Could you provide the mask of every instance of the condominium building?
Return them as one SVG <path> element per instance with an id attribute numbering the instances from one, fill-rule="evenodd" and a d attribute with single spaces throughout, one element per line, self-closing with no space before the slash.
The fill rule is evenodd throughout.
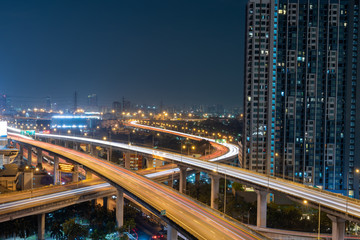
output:
<path id="1" fill-rule="evenodd" d="M 354 197 L 359 197 L 359 186 L 360 148 L 360 108 L 355 104 L 360 103 L 360 94 L 356 84 L 360 82 L 358 54 L 359 22 L 359 1 L 326 0 L 250 0 L 247 6 L 245 80 L 244 93 L 245 125 L 243 166 L 255 171 L 292 180 Z"/>

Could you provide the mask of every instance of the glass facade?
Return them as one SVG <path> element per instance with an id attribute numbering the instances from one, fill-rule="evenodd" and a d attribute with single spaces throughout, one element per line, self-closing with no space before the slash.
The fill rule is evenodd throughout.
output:
<path id="1" fill-rule="evenodd" d="M 356 91 L 358 76 L 357 46 L 358 42 L 358 5 L 357 1 L 321 0 L 278 0 L 274 1 L 252 0 L 248 2 L 247 15 L 247 37 L 245 87 L 245 113 L 244 166 L 250 169 L 260 171 L 254 164 L 263 159 L 262 172 L 352 196 L 359 196 L 359 177 L 355 173 L 360 164 L 355 155 L 359 147 L 356 141 L 356 120 L 358 116 L 356 109 L 357 96 Z M 261 96 L 261 89 L 267 90 Z"/>

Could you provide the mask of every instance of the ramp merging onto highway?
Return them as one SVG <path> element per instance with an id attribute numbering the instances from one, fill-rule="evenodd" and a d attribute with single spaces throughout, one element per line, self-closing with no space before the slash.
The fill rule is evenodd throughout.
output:
<path id="1" fill-rule="evenodd" d="M 118 143 L 86 138 L 81 138 L 69 136 L 42 134 L 50 138 L 54 138 L 81 141 L 91 144 L 91 143 L 106 146 L 110 146 L 122 149 L 150 155 L 160 159 L 169 160 L 175 163 L 187 166 L 191 168 L 210 173 L 215 173 L 222 177 L 226 177 L 235 181 L 239 181 L 265 190 L 282 192 L 298 200 L 306 200 L 322 206 L 348 219 L 360 221 L 360 200 L 350 198 L 342 195 L 333 193 L 290 181 L 275 177 L 269 176 L 244 169 L 223 164 L 200 160 L 178 154 L 141 147 Z"/>
<path id="2" fill-rule="evenodd" d="M 264 236 L 243 225 L 226 218 L 223 218 L 219 212 L 215 211 L 204 205 L 202 205 L 170 188 L 130 171 L 110 163 L 77 151 L 46 143 L 19 137 L 11 136 L 13 140 L 36 147 L 48 152 L 52 153 L 81 165 L 94 172 L 112 185 L 123 191 L 131 197 L 154 212 L 160 214 L 161 210 L 166 210 L 166 215 L 162 220 L 177 226 L 179 231 L 191 239 L 264 239 Z"/>

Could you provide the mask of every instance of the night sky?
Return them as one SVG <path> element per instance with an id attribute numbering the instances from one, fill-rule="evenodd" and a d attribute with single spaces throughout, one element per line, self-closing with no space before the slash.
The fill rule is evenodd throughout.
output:
<path id="1" fill-rule="evenodd" d="M 70 104 L 73 100 L 74 91 L 78 92 L 80 104 L 85 104 L 87 94 L 97 93 L 100 105 L 110 105 L 114 101 L 121 101 L 123 96 L 136 103 L 159 104 L 162 99 L 164 105 L 219 104 L 230 107 L 242 107 L 245 12 L 246 0 L 132 0 L 120 1 L 100 0 L 96 1 L 84 0 L 66 0 L 36 1 L 0 0 L 0 93 L 6 93 L 16 105 L 21 103 L 32 104 L 44 104 L 47 95 L 60 105 Z"/>

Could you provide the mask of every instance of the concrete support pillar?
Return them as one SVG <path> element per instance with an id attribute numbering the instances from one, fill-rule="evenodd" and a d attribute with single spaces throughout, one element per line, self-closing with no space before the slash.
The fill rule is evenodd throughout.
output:
<path id="1" fill-rule="evenodd" d="M 30 164 L 31 166 L 32 162 L 32 147 L 28 147 L 27 151 L 28 149 L 28 157 L 27 155 L 28 160 L 28 164 Z"/>
<path id="2" fill-rule="evenodd" d="M 86 144 L 86 153 L 91 153 L 91 144 Z"/>
<path id="3" fill-rule="evenodd" d="M 23 190 L 32 189 L 33 187 L 33 171 L 29 170 L 31 171 L 25 171 L 23 174 L 23 180 L 21 184 L 22 184 L 22 188 Z"/>
<path id="4" fill-rule="evenodd" d="M 187 171 L 186 173 L 187 167 L 181 166 L 179 166 L 180 171 L 179 182 L 179 192 L 181 193 L 185 193 L 186 191 L 186 179 Z"/>
<path id="5" fill-rule="evenodd" d="M 103 207 L 104 209 L 108 209 L 108 197 L 103 197 Z"/>
<path id="6" fill-rule="evenodd" d="M 173 180 L 171 178 L 166 182 L 168 182 L 168 186 L 172 188 L 173 186 Z"/>
<path id="7" fill-rule="evenodd" d="M 125 169 L 130 169 L 130 159 L 131 157 L 130 152 L 125 152 L 124 156 L 125 154 Z"/>
<path id="8" fill-rule="evenodd" d="M 79 151 L 79 144 L 77 142 L 73 142 L 73 149 L 77 151 Z"/>
<path id="9" fill-rule="evenodd" d="M 69 147 L 69 145 L 68 141 L 65 140 L 64 143 L 64 147 L 67 148 Z"/>
<path id="10" fill-rule="evenodd" d="M 167 240 L 173 240 L 177 239 L 177 237 L 178 233 L 176 229 L 175 229 L 169 225 L 167 225 Z"/>
<path id="11" fill-rule="evenodd" d="M 148 158 L 150 157 L 146 158 L 146 167 L 149 168 L 153 167 L 153 158 Z"/>
<path id="12" fill-rule="evenodd" d="M 195 183 L 199 183 L 200 181 L 200 172 L 196 172 L 195 175 Z"/>
<path id="13" fill-rule="evenodd" d="M 79 178 L 79 165 L 75 164 L 74 167 L 74 169 L 72 175 L 72 182 L 78 182 Z"/>
<path id="14" fill-rule="evenodd" d="M 255 191 L 257 194 L 257 227 L 263 227 L 265 228 L 267 224 L 266 225 L 267 213 L 267 196 L 268 192 L 267 191 L 255 190 Z"/>
<path id="15" fill-rule="evenodd" d="M 218 209 L 218 205 L 219 187 L 219 176 L 214 174 L 212 174 L 210 175 L 211 181 L 211 208 Z"/>
<path id="16" fill-rule="evenodd" d="M 345 232 L 345 219 L 343 219 L 339 217 L 334 216 L 327 214 L 329 215 L 327 215 L 332 222 L 332 239 L 340 240 L 344 240 Z"/>
<path id="17" fill-rule="evenodd" d="M 98 157 L 98 153 L 95 145 L 91 145 L 90 150 L 90 154 L 93 156 Z"/>
<path id="18" fill-rule="evenodd" d="M 87 170 L 86 173 L 86 177 L 85 175 L 86 180 L 92 179 L 92 172 L 91 172 Z"/>
<path id="19" fill-rule="evenodd" d="M 54 158 L 54 185 L 56 185 L 60 184 L 61 178 L 60 180 L 59 164 L 59 157 L 55 155 Z"/>
<path id="20" fill-rule="evenodd" d="M 21 162 L 23 159 L 23 146 L 19 144 L 19 148 L 18 157 Z"/>
<path id="21" fill-rule="evenodd" d="M 37 164 L 42 164 L 42 157 L 43 159 L 42 149 L 37 149 Z"/>
<path id="22" fill-rule="evenodd" d="M 110 161 L 111 159 L 111 149 L 109 148 L 107 148 L 107 161 Z"/>
<path id="23" fill-rule="evenodd" d="M 45 213 L 43 213 L 38 215 L 38 238 L 36 239 L 41 240 L 45 240 Z"/>
<path id="24" fill-rule="evenodd" d="M 119 228 L 123 226 L 124 216 L 124 195 L 123 191 L 119 190 L 117 191 L 116 208 L 116 213 L 117 227 Z"/>

